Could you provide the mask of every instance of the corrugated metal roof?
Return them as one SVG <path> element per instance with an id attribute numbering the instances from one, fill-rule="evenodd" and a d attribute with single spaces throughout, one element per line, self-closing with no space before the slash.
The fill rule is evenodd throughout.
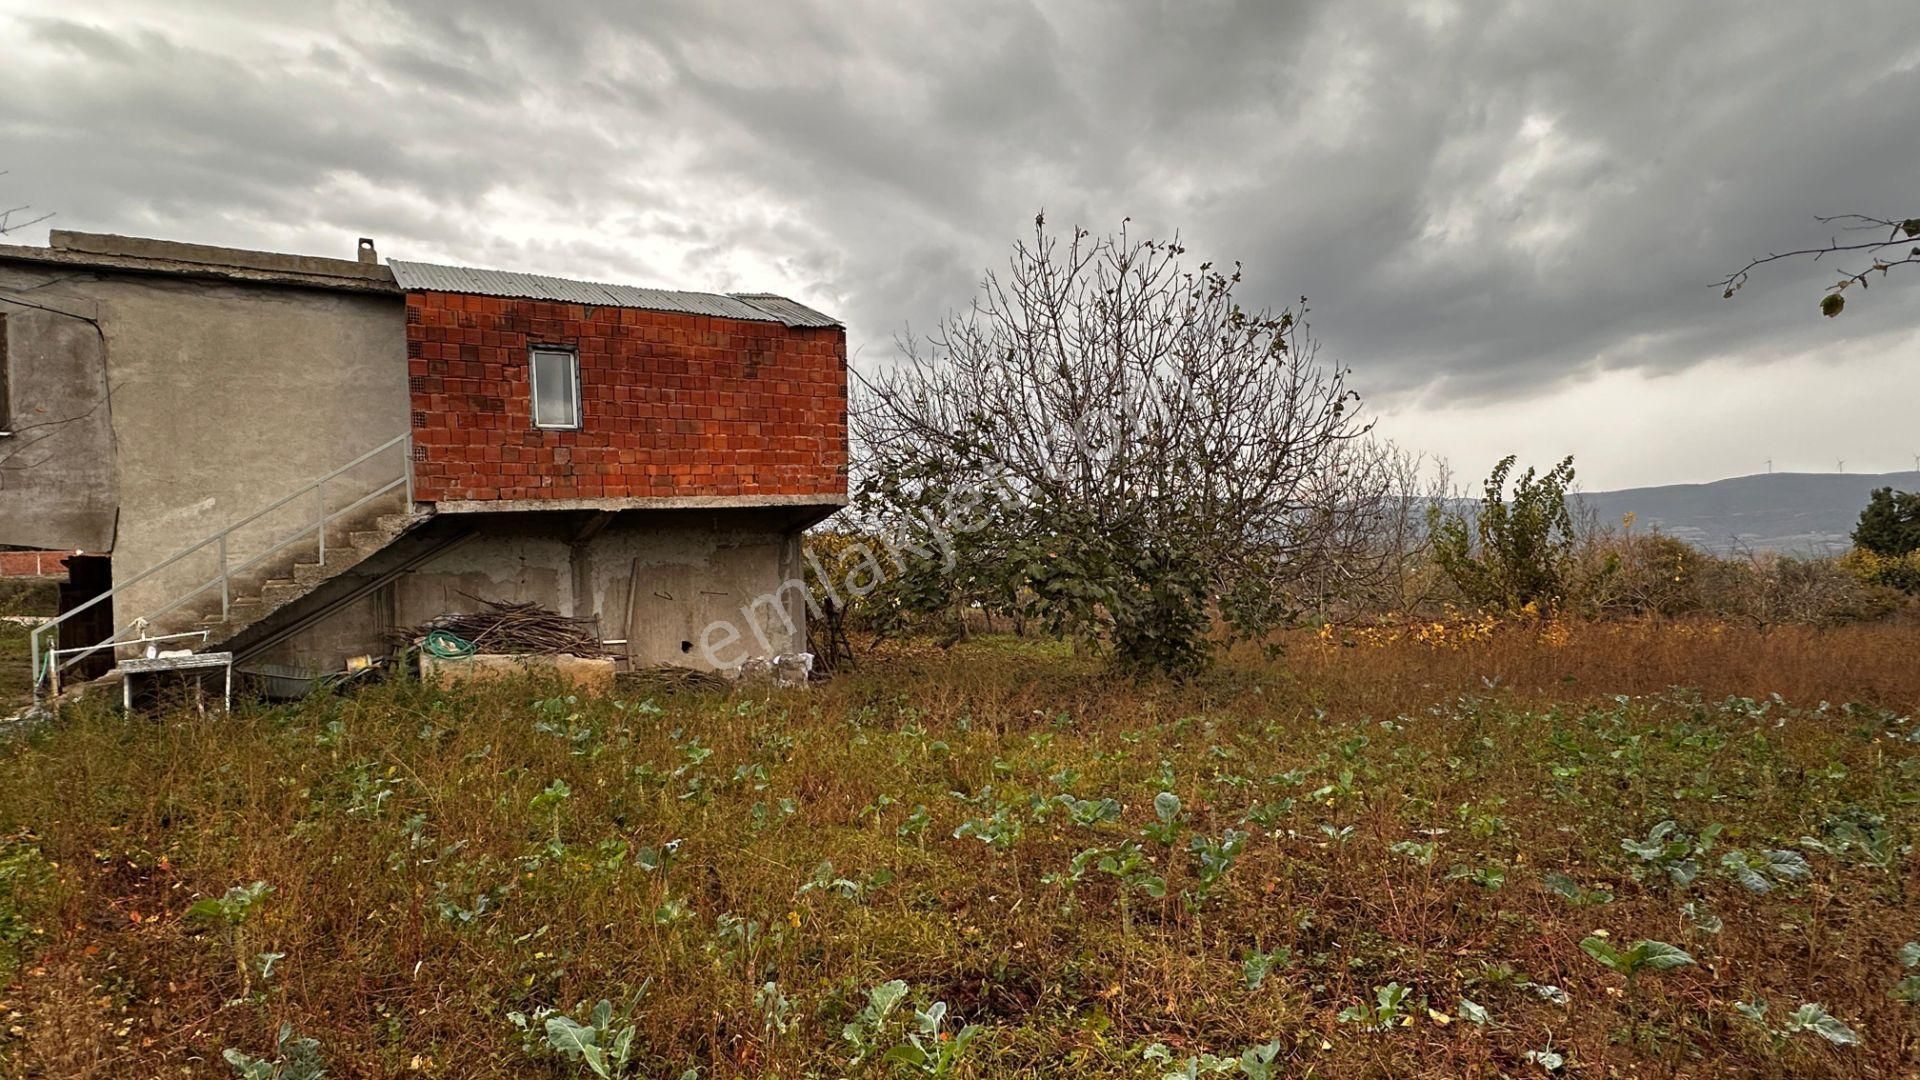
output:
<path id="1" fill-rule="evenodd" d="M 790 327 L 829 327 L 841 325 L 838 320 L 789 299 L 770 294 L 722 294 L 666 290 L 592 282 L 534 274 L 441 265 L 389 259 L 387 263 L 401 289 L 560 301 L 595 306 L 611 306 L 780 323 Z"/>
<path id="2" fill-rule="evenodd" d="M 766 311 L 774 318 L 788 326 L 823 327 L 840 325 L 838 320 L 790 299 L 775 294 L 755 293 L 735 293 L 730 296 Z"/>

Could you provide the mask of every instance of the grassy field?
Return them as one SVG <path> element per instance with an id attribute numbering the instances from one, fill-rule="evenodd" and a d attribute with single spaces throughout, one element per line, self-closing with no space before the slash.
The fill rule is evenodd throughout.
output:
<path id="1" fill-rule="evenodd" d="M 607 1073 L 647 1077 L 872 1076 L 1912 1076 L 1920 1044 L 1919 902 L 1913 836 L 1920 822 L 1919 629 L 1891 624 L 1820 632 L 1676 626 L 1459 628 L 1295 639 L 1279 662 L 1243 656 L 1188 686 L 1121 683 L 1063 649 L 1004 639 L 896 650 L 812 691 L 644 695 L 584 702 L 526 683 L 452 697 L 402 685 L 215 719 L 126 720 L 102 709 L 78 708 L 0 759 L 0 939 L 8 1033 L 0 1047 L 13 1074 L 59 1076 L 233 1075 L 223 1050 L 283 1063 L 317 1057 L 333 1076 L 590 1076 L 598 1053 Z"/>
<path id="2" fill-rule="evenodd" d="M 31 700 L 29 626 L 0 620 L 0 717 L 8 716 Z M 51 616 L 57 608 L 57 587 L 51 580 L 17 579 L 0 579 L 0 616 Z"/>

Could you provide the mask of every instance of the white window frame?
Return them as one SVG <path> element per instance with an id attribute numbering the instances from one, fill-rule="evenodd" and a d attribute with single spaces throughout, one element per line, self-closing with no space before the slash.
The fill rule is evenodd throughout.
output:
<path id="1" fill-rule="evenodd" d="M 578 350 L 568 347 L 535 345 L 529 348 L 528 372 L 530 407 L 534 428 L 544 430 L 580 430 L 583 420 Z M 539 383 L 536 370 L 544 357 L 563 358 L 569 364 L 571 389 L 572 422 L 559 424 L 541 422 Z"/>

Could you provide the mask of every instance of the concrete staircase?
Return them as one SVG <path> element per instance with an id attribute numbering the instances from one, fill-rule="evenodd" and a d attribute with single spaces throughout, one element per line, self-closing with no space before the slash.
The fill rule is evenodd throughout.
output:
<path id="1" fill-rule="evenodd" d="M 196 651 L 225 651 L 221 647 L 376 554 L 432 515 L 419 510 L 412 498 L 412 438 L 410 429 L 234 523 L 122 581 L 117 577 L 113 588 L 36 627 L 30 634 L 31 673 L 37 701 L 47 692 L 58 693 L 63 674 L 102 652 L 123 660 L 144 648 L 168 653 L 189 642 Z M 59 634 L 74 618 L 111 600 L 117 608 L 136 586 L 144 612 L 129 612 L 106 639 L 56 647 Z M 384 462 L 389 470 L 370 480 L 353 469 L 379 469 Z M 210 578 L 201 575 L 210 560 L 215 571 Z M 305 516 L 305 506 L 316 507 L 317 516 Z M 169 596 L 154 597 L 155 588 L 163 588 Z"/>
<path id="2" fill-rule="evenodd" d="M 254 625 L 308 595 L 322 585 L 369 558 L 432 516 L 430 512 L 407 512 L 370 503 L 363 514 L 347 516 L 330 524 L 324 559 L 319 556 L 316 544 L 296 553 L 290 551 L 261 564 L 256 582 L 235 588 L 223 615 L 217 594 L 199 605 L 204 611 L 194 628 L 208 630 L 207 649 L 216 649 Z"/>

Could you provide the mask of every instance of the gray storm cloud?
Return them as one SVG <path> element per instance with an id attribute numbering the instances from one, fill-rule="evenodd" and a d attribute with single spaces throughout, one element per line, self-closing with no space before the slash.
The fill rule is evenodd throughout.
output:
<path id="1" fill-rule="evenodd" d="M 1920 6 L 1698 3 L 900 4 L 332 3 L 272 13 L 258 5 L 101 3 L 58 7 L 1 2 L 0 195 L 57 209 L 59 225 L 331 253 L 373 234 L 387 253 L 674 286 L 780 290 L 843 315 L 862 363 L 884 363 L 895 335 L 959 305 L 1042 207 L 1054 223 L 1181 233 L 1194 257 L 1245 263 L 1249 296 L 1278 305 L 1308 294 L 1325 344 L 1376 400 L 1468 405 L 1544 394 L 1607 369 L 1672 373 L 1735 356 L 1761 370 L 1772 357 L 1848 348 L 1913 325 L 1915 291 L 1893 281 L 1833 323 L 1811 316 L 1826 269 L 1778 266 L 1729 303 L 1710 284 L 1750 256 L 1826 237 L 1814 213 L 1911 212 L 1920 108 Z"/>

